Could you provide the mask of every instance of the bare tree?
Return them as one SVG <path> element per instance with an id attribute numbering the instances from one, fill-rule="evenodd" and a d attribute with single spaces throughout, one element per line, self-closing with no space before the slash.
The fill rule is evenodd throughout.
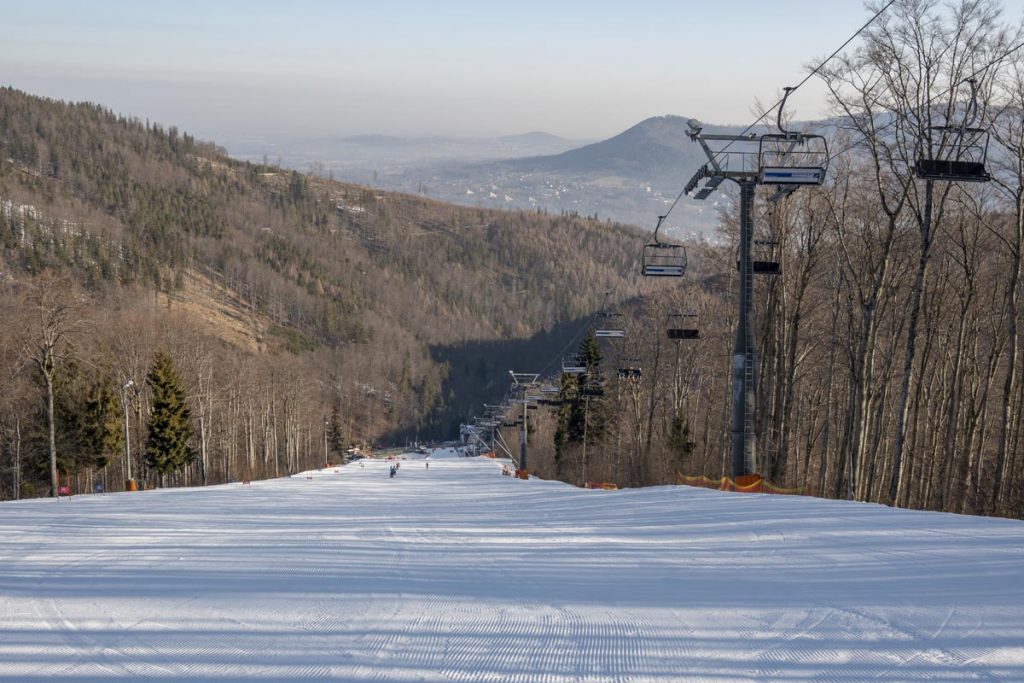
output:
<path id="1" fill-rule="evenodd" d="M 68 278 L 47 271 L 27 283 L 23 294 L 26 319 L 21 346 L 26 359 L 34 365 L 41 375 L 45 385 L 50 483 L 50 497 L 58 494 L 58 476 L 54 398 L 54 382 L 70 340 L 80 330 L 83 323 L 82 313 L 84 301 L 73 282 Z"/>

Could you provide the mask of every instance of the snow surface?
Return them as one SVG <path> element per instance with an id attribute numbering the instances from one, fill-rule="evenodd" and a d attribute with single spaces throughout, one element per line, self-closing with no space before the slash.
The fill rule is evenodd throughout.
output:
<path id="1" fill-rule="evenodd" d="M 1024 679 L 1024 524 L 1014 521 L 894 510 L 879 506 L 793 497 L 734 494 L 680 487 L 617 491 L 580 490 L 559 483 L 500 476 L 500 460 L 442 458 L 438 452 L 429 462 L 407 460 L 392 481 L 385 462 L 370 462 L 254 484 L 14 502 L 0 505 L 0 681 L 158 679 L 183 681 L 330 678 L 341 680 L 433 681 L 796 680 Z"/>

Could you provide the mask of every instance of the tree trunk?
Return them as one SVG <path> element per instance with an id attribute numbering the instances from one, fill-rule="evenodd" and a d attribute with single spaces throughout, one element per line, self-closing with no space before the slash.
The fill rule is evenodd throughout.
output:
<path id="1" fill-rule="evenodd" d="M 916 349 L 917 331 L 923 293 L 926 283 L 932 240 L 932 209 L 934 186 L 933 180 L 927 180 L 926 184 L 923 214 L 919 227 L 920 231 L 920 250 L 917 270 L 911 295 L 911 301 L 908 319 L 908 328 L 900 390 L 900 400 L 897 415 L 897 424 L 892 472 L 888 495 L 888 503 L 894 506 L 897 502 L 897 494 L 902 482 L 903 470 L 903 453 L 905 444 L 911 382 Z"/>
<path id="2" fill-rule="evenodd" d="M 44 377 L 47 395 L 47 416 L 49 459 L 50 481 L 50 497 L 58 497 L 58 480 L 57 457 L 55 426 L 54 392 L 52 371 L 48 372 L 44 372 Z"/>
<path id="3" fill-rule="evenodd" d="M 1019 330 L 1018 291 L 1022 268 L 1022 250 L 1024 250 L 1024 193 L 1018 193 L 1016 203 L 1015 250 L 1006 299 L 1009 352 L 1002 394 L 1002 408 L 996 454 L 994 487 L 991 500 L 985 511 L 992 515 L 999 509 L 1007 467 L 1007 455 L 1010 445 L 1010 426 L 1015 385 L 1018 384 Z M 977 480 L 982 481 L 980 471 Z M 984 465 L 979 462 L 979 470 Z"/>

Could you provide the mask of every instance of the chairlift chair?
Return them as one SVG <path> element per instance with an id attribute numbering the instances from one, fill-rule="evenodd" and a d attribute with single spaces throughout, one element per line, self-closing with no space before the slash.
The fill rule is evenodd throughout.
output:
<path id="1" fill-rule="evenodd" d="M 828 166 L 828 151 L 826 139 L 819 135 L 786 132 L 781 134 L 765 134 L 760 137 L 758 156 L 758 183 L 765 185 L 822 185 Z"/>
<path id="2" fill-rule="evenodd" d="M 671 326 L 666 329 L 667 335 L 670 340 L 692 340 L 700 338 L 698 323 L 698 317 L 696 313 L 690 312 L 689 313 L 673 314 L 669 316 L 669 321 Z"/>
<path id="3" fill-rule="evenodd" d="M 622 327 L 622 320 L 623 316 L 620 312 L 606 309 L 601 311 L 597 316 L 601 319 L 594 333 L 595 337 L 602 338 L 620 338 L 624 337 L 624 331 Z M 610 293 L 606 294 L 606 301 Z"/>
<path id="4" fill-rule="evenodd" d="M 658 233 L 661 225 L 666 216 L 658 216 L 658 221 L 651 241 L 643 247 L 641 275 L 648 277 L 680 277 L 684 275 L 687 267 L 687 255 L 685 247 L 681 245 L 662 242 L 658 240 Z"/>
<path id="5" fill-rule="evenodd" d="M 992 179 L 985 166 L 989 141 L 989 133 L 986 129 L 970 127 L 940 126 L 931 126 L 932 134 L 927 141 L 922 142 L 920 154 L 914 168 L 916 176 L 921 179 L 960 182 L 987 182 Z"/>
<path id="6" fill-rule="evenodd" d="M 573 354 L 568 356 L 563 357 L 562 364 L 562 373 L 574 375 L 585 374 L 587 371 L 587 367 L 586 362 L 577 355 Z"/>
<path id="7" fill-rule="evenodd" d="M 787 87 L 777 112 L 777 126 L 780 132 L 760 135 L 758 150 L 758 183 L 765 185 L 787 186 L 818 185 L 823 183 L 828 166 L 829 156 L 826 138 L 820 135 L 808 134 L 787 130 L 783 124 L 783 117 L 786 100 L 795 87 Z"/>
<path id="8" fill-rule="evenodd" d="M 682 277 L 685 273 L 687 265 L 687 256 L 685 248 L 681 245 L 654 242 L 645 245 L 642 257 L 642 275 L 648 277 Z"/>
<path id="9" fill-rule="evenodd" d="M 990 136 L 987 129 L 971 127 L 977 115 L 976 83 L 974 79 L 967 79 L 971 89 L 971 99 L 966 109 L 963 122 L 959 125 L 930 126 L 928 139 L 920 141 L 918 158 L 914 168 L 917 177 L 928 180 L 964 182 L 987 182 L 992 179 L 985 167 Z"/>
<path id="10" fill-rule="evenodd" d="M 773 240 L 754 240 L 752 244 L 754 251 L 752 255 L 752 272 L 756 275 L 765 275 L 776 276 L 781 275 L 781 264 L 773 255 L 774 248 L 778 243 Z M 741 267 L 740 261 L 736 260 L 737 270 Z M 771 258 L 765 259 L 766 256 Z M 760 256 L 763 258 L 756 258 Z"/>

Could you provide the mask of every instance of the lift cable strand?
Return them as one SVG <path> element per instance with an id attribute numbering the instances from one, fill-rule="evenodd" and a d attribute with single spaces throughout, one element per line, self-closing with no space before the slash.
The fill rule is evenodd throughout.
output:
<path id="1" fill-rule="evenodd" d="M 891 0 L 880 9 L 864 24 L 855 32 L 838 48 L 810 72 L 797 85 L 787 89 L 786 95 L 763 113 L 741 133 L 740 137 L 748 133 L 771 113 L 781 106 L 788 96 L 797 90 L 815 75 L 830 61 L 835 57 L 882 14 L 897 1 Z M 677 204 L 686 193 L 685 189 L 678 195 L 662 218 L 667 218 Z M 716 159 L 728 150 L 732 143 L 731 141 L 715 154 Z"/>
<path id="2" fill-rule="evenodd" d="M 927 100 L 923 103 L 922 107 L 929 105 L 937 99 L 946 95 L 954 92 L 958 86 L 965 82 L 973 80 L 981 73 L 1020 49 L 1024 48 L 1024 42 L 1021 42 L 976 70 L 952 86 L 938 93 Z M 843 154 L 862 144 L 864 140 L 857 140 L 829 156 L 834 158 Z M 896 120 L 893 120 L 880 126 L 875 132 L 878 133 L 894 125 Z"/>

